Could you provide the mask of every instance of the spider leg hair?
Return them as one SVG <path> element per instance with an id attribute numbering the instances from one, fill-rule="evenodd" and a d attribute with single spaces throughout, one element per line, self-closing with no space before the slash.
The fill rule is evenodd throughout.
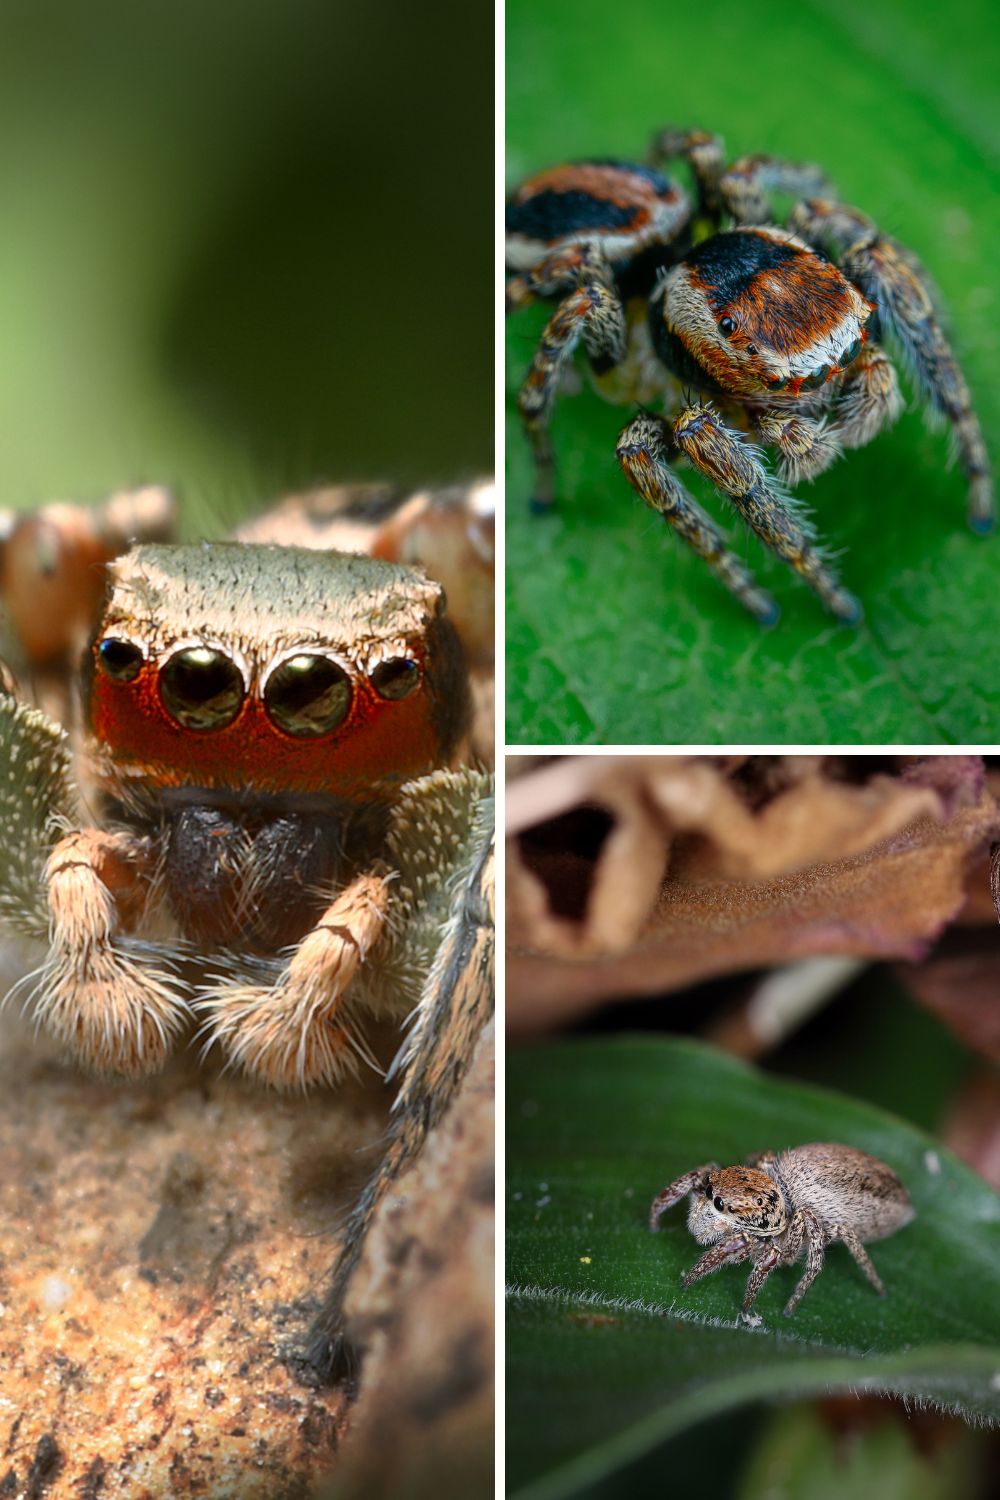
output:
<path id="1" fill-rule="evenodd" d="M 524 427 L 533 452 L 536 472 L 534 508 L 546 511 L 554 502 L 553 458 L 549 422 L 564 367 L 582 338 L 595 369 L 602 373 L 621 363 L 626 353 L 626 316 L 615 286 L 613 270 L 595 250 L 585 248 L 558 252 L 533 273 L 546 285 L 559 286 L 559 276 L 550 277 L 549 269 L 554 259 L 560 266 L 572 254 L 573 272 L 568 291 L 547 324 L 519 394 L 518 405 Z"/>
<path id="2" fill-rule="evenodd" d="M 773 625 L 779 617 L 778 605 L 772 597 L 759 587 L 750 571 L 728 547 L 719 529 L 688 492 L 667 462 L 676 450 L 670 423 L 652 414 L 643 413 L 626 426 L 617 440 L 617 456 L 626 479 L 641 498 L 708 566 L 724 585 L 762 625 Z"/>
<path id="3" fill-rule="evenodd" d="M 204 1019 L 203 1034 L 226 1053 L 231 1066 L 274 1088 L 293 1089 L 334 1082 L 358 1066 L 359 1052 L 352 1042 L 353 1019 L 345 1003 L 352 982 L 385 928 L 389 907 L 389 879 L 384 875 L 368 872 L 358 876 L 335 898 L 290 955 L 274 983 L 222 983 L 214 990 L 200 993 L 194 1005 Z"/>
<path id="4" fill-rule="evenodd" d="M 718 1163 L 712 1162 L 690 1170 L 662 1190 L 652 1201 L 649 1218 L 649 1228 L 654 1231 L 658 1229 L 660 1216 L 701 1184 L 707 1175 L 718 1169 Z"/>
<path id="5" fill-rule="evenodd" d="M 837 618 L 852 625 L 861 620 L 861 604 L 843 588 L 820 546 L 816 546 L 814 529 L 802 516 L 801 509 L 767 473 L 761 452 L 739 432 L 726 426 L 711 405 L 701 404 L 686 408 L 673 421 L 673 435 L 676 445 L 695 468 L 705 475 L 733 504 L 760 539 L 799 574 Z"/>
<path id="6" fill-rule="evenodd" d="M 840 269 L 877 307 L 881 333 L 896 343 L 919 390 L 932 411 L 950 423 L 961 466 L 968 483 L 968 516 L 970 528 L 981 534 L 989 533 L 995 523 L 995 496 L 990 466 L 981 427 L 964 377 L 939 321 L 927 276 L 913 252 L 879 230 L 875 223 L 857 210 L 824 198 L 803 202 L 793 213 L 791 227 L 835 256 Z"/>

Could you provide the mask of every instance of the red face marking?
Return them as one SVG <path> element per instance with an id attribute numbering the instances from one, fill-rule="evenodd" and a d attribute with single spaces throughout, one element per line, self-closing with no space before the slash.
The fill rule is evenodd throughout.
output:
<path id="1" fill-rule="evenodd" d="M 218 729 L 196 730 L 183 727 L 167 712 L 160 693 L 160 663 L 145 661 L 132 681 L 113 680 L 95 662 L 89 705 L 91 728 L 117 768 L 159 787 L 190 785 L 224 789 L 253 789 L 268 793 L 322 793 L 353 798 L 379 795 L 382 786 L 430 772 L 441 760 L 441 750 L 426 679 L 422 644 L 412 643 L 407 653 L 417 664 L 422 677 L 406 696 L 395 700 L 381 697 L 367 677 L 354 672 L 350 707 L 343 721 L 330 733 L 311 738 L 297 737 L 281 730 L 266 713 L 257 684 L 252 685 L 233 721 Z"/>

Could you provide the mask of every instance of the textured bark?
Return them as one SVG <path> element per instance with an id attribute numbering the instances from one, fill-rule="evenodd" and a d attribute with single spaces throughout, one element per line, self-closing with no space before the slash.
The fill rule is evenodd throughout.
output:
<path id="1" fill-rule="evenodd" d="M 428 1139 L 419 1159 L 382 1206 L 348 1300 L 348 1331 L 363 1356 L 361 1393 L 352 1417 L 351 1440 L 327 1500 L 485 1500 L 493 1494 L 494 1353 L 493 1349 L 494 1265 L 494 1052 L 492 1023 L 481 1039 L 467 1078 L 449 1113 Z"/>

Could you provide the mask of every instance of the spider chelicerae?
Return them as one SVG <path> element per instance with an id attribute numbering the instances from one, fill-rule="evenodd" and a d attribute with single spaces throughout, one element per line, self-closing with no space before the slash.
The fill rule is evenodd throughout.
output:
<path id="1" fill-rule="evenodd" d="M 883 343 L 897 350 L 929 412 L 947 421 L 968 486 L 968 524 L 985 535 L 994 525 L 994 494 L 986 448 L 965 380 L 939 322 L 926 277 L 915 256 L 858 210 L 836 201 L 820 168 L 764 155 L 745 156 L 727 168 L 720 137 L 697 130 L 667 128 L 654 136 L 648 165 L 606 159 L 576 162 L 540 172 L 516 188 L 507 204 L 508 313 L 539 299 L 556 303 L 520 392 L 519 407 L 536 463 L 535 508 L 548 509 L 556 498 L 549 420 L 565 364 L 581 338 L 597 389 L 616 404 L 665 405 L 667 416 L 644 410 L 623 428 L 616 456 L 629 483 L 763 625 L 775 623 L 779 610 L 670 466 L 683 457 L 730 500 L 760 539 L 799 574 L 841 622 L 856 624 L 863 613 L 787 489 L 824 472 L 847 449 L 864 446 L 895 420 L 904 407 L 896 372 Z M 688 162 L 695 185 L 694 199 L 661 171 L 672 158 Z M 784 225 L 776 222 L 773 193 L 797 199 Z M 764 460 L 765 447 L 776 455 L 776 474 Z"/>

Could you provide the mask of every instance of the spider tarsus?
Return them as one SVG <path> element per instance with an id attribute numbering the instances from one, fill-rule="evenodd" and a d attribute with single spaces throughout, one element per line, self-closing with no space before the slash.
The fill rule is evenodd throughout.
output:
<path id="1" fill-rule="evenodd" d="M 761 627 L 765 629 L 770 629 L 777 625 L 781 616 L 781 610 L 776 600 L 767 595 L 761 594 L 758 602 L 750 606 L 751 611 Z"/>

